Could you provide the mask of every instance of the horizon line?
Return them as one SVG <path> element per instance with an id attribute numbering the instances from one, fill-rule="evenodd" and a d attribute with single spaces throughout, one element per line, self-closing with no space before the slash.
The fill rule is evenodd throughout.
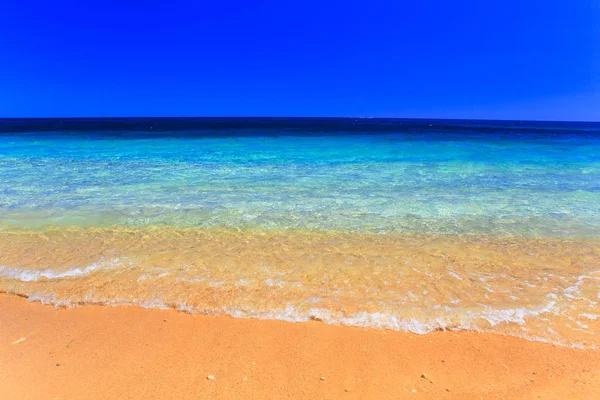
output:
<path id="1" fill-rule="evenodd" d="M 52 120 L 69 119 L 73 120 L 78 119 L 179 119 L 208 119 L 212 118 L 245 119 L 355 119 L 378 120 L 423 120 L 454 121 L 487 121 L 516 122 L 561 122 L 584 123 L 600 123 L 600 120 L 595 121 L 589 120 L 557 120 L 535 119 L 516 119 L 502 118 L 498 119 L 478 118 L 451 118 L 429 117 L 375 117 L 353 116 L 246 116 L 242 115 L 236 116 L 208 116 L 203 116 L 60 116 L 46 117 L 42 116 L 30 117 L 0 117 L 0 120 L 36 120 L 45 119 Z"/>

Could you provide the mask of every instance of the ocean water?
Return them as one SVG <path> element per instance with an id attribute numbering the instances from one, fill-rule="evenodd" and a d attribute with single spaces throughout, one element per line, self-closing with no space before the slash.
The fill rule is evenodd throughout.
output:
<path id="1" fill-rule="evenodd" d="M 0 291 L 62 306 L 85 304 L 131 304 L 145 307 L 176 308 L 186 312 L 301 321 L 316 319 L 331 323 L 424 332 L 440 329 L 465 329 L 495 332 L 579 347 L 598 347 L 600 304 L 600 123 L 583 123 L 368 119 L 169 118 L 137 119 L 0 120 Z"/>

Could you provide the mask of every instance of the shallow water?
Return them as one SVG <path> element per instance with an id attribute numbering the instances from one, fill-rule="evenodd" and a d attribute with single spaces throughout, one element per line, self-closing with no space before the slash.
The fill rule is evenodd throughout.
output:
<path id="1" fill-rule="evenodd" d="M 165 121 L 143 120 L 134 129 L 108 125 L 67 121 L 65 131 L 42 129 L 57 124 L 0 123 L 0 210 L 0 290 L 53 304 L 71 306 L 84 303 L 129 304 L 194 312 L 297 321 L 320 318 L 323 322 L 425 332 L 437 329 L 470 329 L 490 331 L 581 347 L 598 347 L 600 284 L 600 129 L 597 124 L 485 123 L 446 121 L 332 120 L 226 120 L 220 125 L 211 120 L 164 127 Z"/>

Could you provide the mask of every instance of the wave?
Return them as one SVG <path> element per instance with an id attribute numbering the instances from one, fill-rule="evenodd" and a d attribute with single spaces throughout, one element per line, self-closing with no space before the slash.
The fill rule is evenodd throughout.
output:
<path id="1" fill-rule="evenodd" d="M 114 259 L 106 261 L 101 258 L 99 261 L 88 266 L 71 268 L 61 271 L 48 268 L 42 270 L 24 269 L 12 267 L 8 267 L 4 265 L 0 265 L 0 277 L 10 279 L 19 280 L 23 282 L 32 282 L 44 279 L 50 280 L 66 278 L 85 277 L 95 271 L 100 270 L 114 269 L 122 266 L 123 264 L 120 259 Z"/>

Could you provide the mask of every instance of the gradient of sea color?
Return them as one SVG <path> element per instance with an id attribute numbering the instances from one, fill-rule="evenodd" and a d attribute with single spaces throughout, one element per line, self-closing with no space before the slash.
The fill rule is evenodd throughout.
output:
<path id="1" fill-rule="evenodd" d="M 598 347 L 600 326 L 600 124 L 582 123 L 367 119 L 180 119 L 132 119 L 0 120 L 0 291 L 62 306 L 90 303 L 179 309 L 189 312 L 301 321 L 315 319 L 333 323 L 395 329 L 424 333 L 438 329 L 469 329 L 490 331 L 581 347 Z"/>

